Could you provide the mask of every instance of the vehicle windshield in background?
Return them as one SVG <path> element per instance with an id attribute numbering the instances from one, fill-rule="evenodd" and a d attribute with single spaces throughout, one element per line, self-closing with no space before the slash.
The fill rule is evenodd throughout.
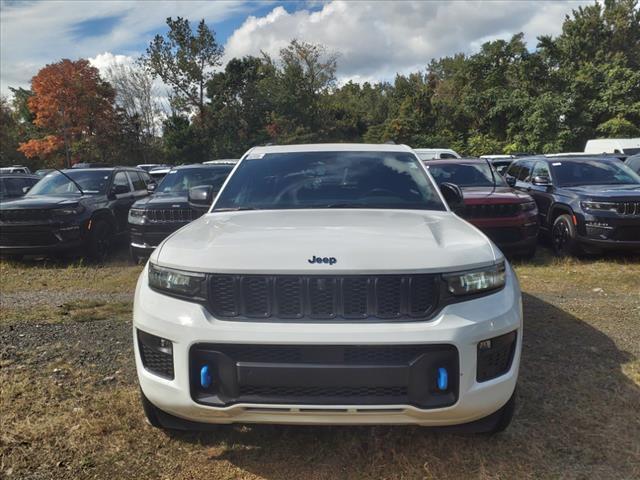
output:
<path id="1" fill-rule="evenodd" d="M 209 185 L 213 187 L 214 191 L 218 191 L 221 187 L 233 167 L 231 166 L 222 166 L 218 167 L 190 168 L 168 171 L 155 191 L 159 193 L 173 193 L 186 192 L 192 187 Z"/>
<path id="2" fill-rule="evenodd" d="M 216 202 L 214 210 L 336 208 L 372 208 L 446 210 L 436 189 L 413 154 L 401 152 L 342 152 L 318 152 L 274 153 L 243 160 Z"/>
<path id="3" fill-rule="evenodd" d="M 442 164 L 428 165 L 428 169 L 438 184 L 447 182 L 456 184 L 461 187 L 484 187 L 505 186 L 506 184 L 502 178 L 494 174 L 490 166 L 486 163 L 470 163 L 466 164 L 456 163 L 450 164 Z"/>
<path id="4" fill-rule="evenodd" d="M 584 185 L 607 185 L 640 184 L 640 177 L 628 167 L 621 162 L 613 161 L 585 160 L 567 161 L 551 162 L 553 176 L 558 185 L 564 187 Z"/>
<path id="5" fill-rule="evenodd" d="M 624 154 L 630 156 L 637 155 L 635 154 L 640 154 L 640 148 L 625 148 L 624 150 Z"/>
<path id="6" fill-rule="evenodd" d="M 62 195 L 81 194 L 74 181 L 79 184 L 84 194 L 105 194 L 111 171 L 99 170 L 95 170 L 67 170 L 63 174 L 57 171 L 51 172 L 40 180 L 27 194 L 27 196 L 48 195 Z M 68 178 L 69 176 L 73 181 Z"/>

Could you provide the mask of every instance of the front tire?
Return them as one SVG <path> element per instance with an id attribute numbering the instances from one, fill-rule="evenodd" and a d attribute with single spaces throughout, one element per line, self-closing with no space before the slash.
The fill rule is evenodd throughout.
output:
<path id="1" fill-rule="evenodd" d="M 113 230 L 110 224 L 103 220 L 99 220 L 94 223 L 89 236 L 87 247 L 87 257 L 92 261 L 100 263 L 105 261 L 109 252 L 113 238 Z"/>
<path id="2" fill-rule="evenodd" d="M 575 256 L 579 255 L 581 251 L 577 241 L 577 231 L 570 215 L 566 214 L 562 214 L 556 218 L 553 224 L 551 235 L 552 248 L 555 254 L 560 257 Z"/>

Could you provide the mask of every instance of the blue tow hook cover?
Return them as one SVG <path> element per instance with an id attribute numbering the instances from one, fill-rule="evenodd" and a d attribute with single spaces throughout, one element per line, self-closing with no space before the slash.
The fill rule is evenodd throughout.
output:
<path id="1" fill-rule="evenodd" d="M 201 367 L 200 372 L 200 384 L 202 388 L 208 388 L 211 384 L 212 379 L 209 371 L 209 367 L 210 366 L 206 365 Z"/>
<path id="2" fill-rule="evenodd" d="M 448 374 L 446 369 L 441 367 L 439 368 L 438 369 L 438 377 L 437 381 L 438 389 L 442 391 L 446 390 L 448 386 Z"/>

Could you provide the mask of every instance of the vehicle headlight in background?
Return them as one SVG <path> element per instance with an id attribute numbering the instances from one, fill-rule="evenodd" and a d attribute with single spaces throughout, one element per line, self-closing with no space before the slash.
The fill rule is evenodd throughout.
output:
<path id="1" fill-rule="evenodd" d="M 144 209 L 140 209 L 130 208 L 128 215 L 128 222 L 137 225 L 141 225 L 146 223 L 146 217 Z"/>
<path id="2" fill-rule="evenodd" d="M 525 212 L 537 210 L 537 205 L 535 201 L 528 201 L 530 202 L 525 202 L 520 204 L 520 206 L 521 210 Z"/>
<path id="3" fill-rule="evenodd" d="M 204 273 L 189 272 L 168 268 L 162 267 L 149 263 L 148 275 L 150 287 L 170 294 L 197 299 L 206 299 L 206 277 Z"/>
<path id="4" fill-rule="evenodd" d="M 501 288 L 505 285 L 506 277 L 504 260 L 500 263 L 486 268 L 448 274 L 443 275 L 448 291 L 455 296 L 476 294 Z"/>
<path id="5" fill-rule="evenodd" d="M 584 201 L 580 202 L 582 208 L 586 210 L 599 211 L 610 211 L 617 212 L 617 207 L 618 207 L 617 203 L 613 202 Z"/>

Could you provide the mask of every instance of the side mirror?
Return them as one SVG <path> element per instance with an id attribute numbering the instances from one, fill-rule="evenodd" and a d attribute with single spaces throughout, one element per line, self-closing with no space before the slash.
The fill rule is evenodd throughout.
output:
<path id="1" fill-rule="evenodd" d="M 148 193 L 152 193 L 156 190 L 157 186 L 158 185 L 154 182 L 147 184 L 147 189 Z"/>
<path id="2" fill-rule="evenodd" d="M 208 208 L 212 203 L 215 196 L 214 194 L 213 187 L 209 185 L 204 186 L 199 186 L 190 188 L 188 194 L 188 200 L 191 205 L 195 207 Z"/>
<path id="3" fill-rule="evenodd" d="M 532 184 L 540 186 L 550 186 L 551 184 L 550 178 L 547 176 L 535 176 L 532 181 Z"/>
<path id="4" fill-rule="evenodd" d="M 114 185 L 111 190 L 111 194 L 114 196 L 127 193 L 130 193 L 130 190 L 128 186 L 124 185 Z"/>
<path id="5" fill-rule="evenodd" d="M 514 187 L 516 186 L 516 181 L 517 181 L 515 177 L 509 175 L 505 175 L 505 180 L 508 185 L 513 188 Z"/>
<path id="6" fill-rule="evenodd" d="M 455 184 L 446 182 L 439 185 L 440 190 L 442 194 L 449 206 L 453 211 L 457 211 L 461 210 L 464 206 L 464 202 L 462 190 Z"/>

